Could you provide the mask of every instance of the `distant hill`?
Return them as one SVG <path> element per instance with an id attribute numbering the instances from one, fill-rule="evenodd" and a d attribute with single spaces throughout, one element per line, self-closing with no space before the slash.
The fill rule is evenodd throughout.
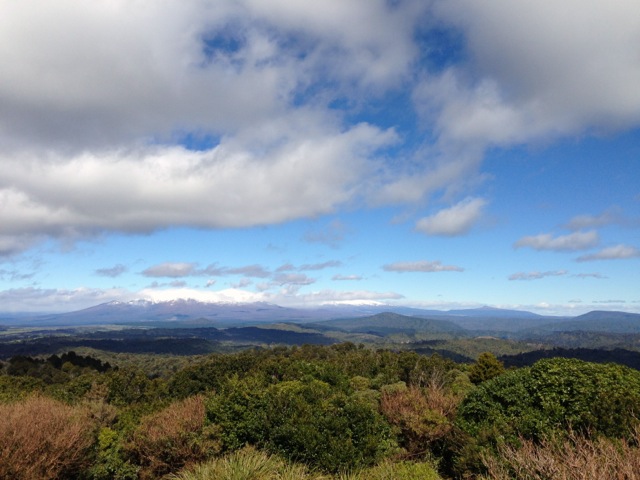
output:
<path id="1" fill-rule="evenodd" d="M 504 309 L 484 306 L 486 307 L 483 307 L 471 309 L 451 310 L 446 312 L 447 315 L 471 317 L 496 318 L 511 318 L 530 319 L 543 318 L 543 316 L 528 311 Z"/>
<path id="2" fill-rule="evenodd" d="M 547 323 L 520 332 L 520 335 L 542 335 L 554 332 L 578 332 L 576 331 L 589 332 L 622 333 L 640 333 L 640 314 L 612 311 L 593 311 L 560 323 Z"/>
<path id="3" fill-rule="evenodd" d="M 87 325 L 122 324 L 132 324 L 144 322 L 171 322 L 182 323 L 192 321 L 204 322 L 209 321 L 211 325 L 227 325 L 235 323 L 254 323 L 273 322 L 275 318 L 280 321 L 306 321 L 318 319 L 318 315 L 313 312 L 302 309 L 293 309 L 263 302 L 249 303 L 212 303 L 181 299 L 164 302 L 154 302 L 143 300 L 139 300 L 127 302 L 110 302 L 77 311 L 65 313 L 35 316 L 21 319 L 19 323 L 26 325 L 72 326 Z"/>
<path id="4" fill-rule="evenodd" d="M 128 302 L 110 302 L 72 312 L 33 316 L 0 314 L 0 325 L 24 327 L 67 327 L 117 325 L 174 328 L 209 327 L 225 328 L 236 326 L 262 325 L 283 322 L 302 324 L 323 323 L 325 329 L 329 326 L 347 331 L 385 335 L 396 333 L 443 333 L 479 336 L 492 335 L 504 338 L 540 338 L 555 332 L 575 332 L 640 333 L 640 314 L 620 312 L 595 311 L 575 317 L 561 317 L 543 316 L 527 311 L 486 307 L 445 311 L 421 309 L 394 305 L 374 304 L 345 305 L 341 304 L 326 305 L 310 308 L 290 308 L 264 302 L 248 303 L 212 303 L 181 299 L 163 302 L 136 300 Z"/>
<path id="5" fill-rule="evenodd" d="M 558 357 L 579 359 L 585 361 L 600 363 L 616 363 L 624 365 L 640 370 L 640 352 L 617 348 L 612 350 L 580 348 L 567 349 L 563 348 L 552 348 L 554 349 L 537 350 L 520 354 L 500 356 L 499 360 L 503 362 L 506 367 L 520 367 L 529 366 L 541 359 Z"/>
<path id="6" fill-rule="evenodd" d="M 427 318 L 434 320 L 452 320 L 457 323 L 481 320 L 514 318 L 523 321 L 540 317 L 534 313 L 515 310 L 506 310 L 487 307 L 475 309 L 444 311 L 378 304 L 348 305 L 344 304 L 326 305 L 310 308 L 290 308 L 264 302 L 248 303 L 213 303 L 179 299 L 174 301 L 156 302 L 145 300 L 136 300 L 127 302 L 113 301 L 72 312 L 38 315 L 0 315 L 0 324 L 31 326 L 68 326 L 122 324 L 132 325 L 138 323 L 176 322 L 176 326 L 188 325 L 197 322 L 202 325 L 215 326 L 285 322 L 307 323 L 333 319 L 367 317 L 385 313 L 393 313 L 405 316 Z"/>
<path id="7" fill-rule="evenodd" d="M 452 322 L 447 320 L 423 318 L 419 317 L 407 316 L 388 312 L 365 317 L 329 320 L 315 323 L 314 326 L 324 329 L 337 329 L 353 333 L 371 333 L 379 335 L 387 335 L 397 333 L 402 333 L 413 335 L 417 333 L 438 334 L 444 334 L 460 336 L 467 334 L 466 330 Z"/>

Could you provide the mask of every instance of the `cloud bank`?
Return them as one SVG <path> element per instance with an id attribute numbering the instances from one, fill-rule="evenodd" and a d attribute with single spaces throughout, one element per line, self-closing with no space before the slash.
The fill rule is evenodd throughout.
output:
<path id="1" fill-rule="evenodd" d="M 446 191 L 451 206 L 418 221 L 416 229 L 432 235 L 456 235 L 466 232 L 478 219 L 485 203 L 478 198 L 466 200 L 487 148 L 542 141 L 564 136 L 629 128 L 640 125 L 640 56 L 640 21 L 635 0 L 611 2 L 572 0 L 563 1 L 450 0 L 386 2 L 382 0 L 326 1 L 313 6 L 273 0 L 155 2 L 151 0 L 100 2 L 26 0 L 0 4 L 0 166 L 0 255 L 18 254 L 49 238 L 71 241 L 110 232 L 145 233 L 172 227 L 231 228 L 273 224 L 328 214 L 353 205 L 417 204 Z M 409 144 L 396 128 L 375 117 L 359 123 L 347 121 L 401 91 L 410 93 L 405 108 L 423 123 L 424 138 Z M 418 40 L 433 29 L 452 30 L 460 45 L 421 44 Z M 309 235 L 308 241 L 338 243 L 342 232 Z M 573 224 L 589 228 L 609 219 L 577 219 Z M 450 61 L 436 60 L 438 50 L 461 51 Z M 541 238 L 536 243 L 558 249 L 558 240 Z M 397 149 L 392 162 L 387 151 Z"/>

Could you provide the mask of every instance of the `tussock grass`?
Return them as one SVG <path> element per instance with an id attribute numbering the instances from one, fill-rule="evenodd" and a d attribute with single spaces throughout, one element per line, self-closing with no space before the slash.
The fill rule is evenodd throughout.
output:
<path id="1" fill-rule="evenodd" d="M 640 428 L 637 428 L 632 442 L 602 438 L 591 439 L 572 433 L 564 440 L 545 440 L 539 443 L 524 439 L 519 447 L 504 445 L 499 451 L 499 456 L 487 456 L 482 460 L 488 471 L 482 480 L 590 480 L 597 479 L 640 480 Z"/>
<path id="2" fill-rule="evenodd" d="M 334 476 L 311 471 L 304 465 L 290 463 L 276 456 L 247 447 L 224 457 L 219 458 L 188 468 L 177 474 L 168 476 L 166 480 L 441 480 L 432 466 L 428 463 L 396 462 L 384 462 L 380 465 L 355 472 L 344 473 Z"/>

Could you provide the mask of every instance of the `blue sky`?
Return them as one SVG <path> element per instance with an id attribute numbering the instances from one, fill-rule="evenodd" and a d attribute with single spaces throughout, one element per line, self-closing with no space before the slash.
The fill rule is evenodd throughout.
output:
<path id="1" fill-rule="evenodd" d="M 445 309 L 485 305 L 525 309 L 545 314 L 580 314 L 596 308 L 640 312 L 640 5 L 637 1 L 385 0 L 330 0 L 315 3 L 278 0 L 205 1 L 102 0 L 93 2 L 27 0 L 0 3 L 0 291 L 0 312 L 69 311 L 112 300 L 192 298 L 215 302 L 264 301 L 291 307 L 330 303 L 385 303 Z"/>

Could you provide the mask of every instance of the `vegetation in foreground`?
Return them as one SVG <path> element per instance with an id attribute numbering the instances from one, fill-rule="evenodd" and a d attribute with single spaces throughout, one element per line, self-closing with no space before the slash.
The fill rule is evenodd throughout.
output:
<path id="1" fill-rule="evenodd" d="M 530 367 L 506 370 L 493 354 L 483 353 L 474 364 L 460 364 L 437 355 L 424 356 L 414 352 L 367 348 L 345 343 L 329 346 L 282 347 L 212 355 L 177 361 L 169 358 L 165 370 L 155 365 L 151 376 L 147 356 L 138 366 L 130 356 L 119 366 L 115 356 L 108 363 L 86 355 L 72 354 L 40 358 L 16 357 L 2 365 L 0 377 L 0 479 L 174 479 L 464 479 L 568 479 L 589 477 L 637 479 L 640 471 L 640 371 L 615 364 L 594 364 L 575 359 L 542 359 Z"/>

